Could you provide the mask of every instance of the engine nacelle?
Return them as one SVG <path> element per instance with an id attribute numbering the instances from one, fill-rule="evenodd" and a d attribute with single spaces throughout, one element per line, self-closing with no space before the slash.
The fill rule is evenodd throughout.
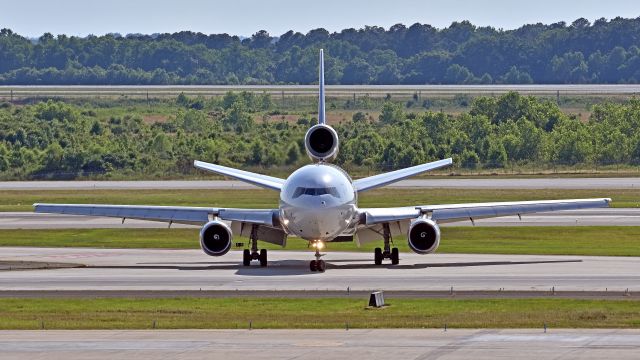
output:
<path id="1" fill-rule="evenodd" d="M 325 124 L 317 124 L 308 130 L 305 136 L 305 146 L 307 153 L 312 160 L 317 162 L 324 161 L 331 161 L 335 159 L 338 153 L 339 143 L 339 139 L 336 131 L 332 127 Z"/>
<path id="2" fill-rule="evenodd" d="M 440 240 L 440 230 L 437 224 L 433 220 L 425 218 L 421 218 L 411 222 L 408 234 L 408 245 L 415 253 L 422 254 L 426 254 L 433 253 L 438 248 Z"/>
<path id="3" fill-rule="evenodd" d="M 232 233 L 229 227 L 225 223 L 218 221 L 211 221 L 204 225 L 200 232 L 200 244 L 203 251 L 210 256 L 221 256 L 226 254 L 231 249 L 232 243 Z"/>

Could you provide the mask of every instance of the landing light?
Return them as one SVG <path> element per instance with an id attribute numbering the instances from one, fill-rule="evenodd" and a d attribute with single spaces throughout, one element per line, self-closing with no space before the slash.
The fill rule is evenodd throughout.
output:
<path id="1" fill-rule="evenodd" d="M 325 245 L 324 242 L 320 241 L 315 241 L 314 243 L 313 241 L 312 247 L 319 249 L 323 249 Z"/>

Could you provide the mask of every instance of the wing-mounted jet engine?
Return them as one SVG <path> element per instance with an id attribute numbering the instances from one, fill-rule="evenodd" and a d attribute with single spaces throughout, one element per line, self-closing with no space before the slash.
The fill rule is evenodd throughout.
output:
<path id="1" fill-rule="evenodd" d="M 411 222 L 408 232 L 408 245 L 415 253 L 422 254 L 427 254 L 435 252 L 439 245 L 440 241 L 440 230 L 438 225 L 432 220 L 425 218 L 420 218 Z"/>
<path id="2" fill-rule="evenodd" d="M 214 220 L 209 222 L 203 226 L 200 232 L 200 244 L 203 252 L 210 256 L 221 256 L 226 254 L 231 249 L 232 243 L 232 233 L 230 228 L 223 222 Z"/>

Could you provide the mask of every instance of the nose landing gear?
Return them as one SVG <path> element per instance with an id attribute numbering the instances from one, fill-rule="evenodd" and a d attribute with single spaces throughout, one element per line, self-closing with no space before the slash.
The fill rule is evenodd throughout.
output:
<path id="1" fill-rule="evenodd" d="M 325 254 L 321 254 L 320 251 L 324 246 L 324 242 L 319 240 L 312 242 L 312 246 L 316 249 L 315 254 L 316 260 L 312 260 L 310 263 L 310 271 L 315 272 L 324 272 L 326 269 L 326 264 L 324 260 L 321 260 L 321 257 Z"/>

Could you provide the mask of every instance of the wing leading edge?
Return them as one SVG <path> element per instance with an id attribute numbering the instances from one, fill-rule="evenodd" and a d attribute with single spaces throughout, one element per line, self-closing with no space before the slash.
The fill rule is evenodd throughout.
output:
<path id="1" fill-rule="evenodd" d="M 146 206 L 130 205 L 105 205 L 83 204 L 37 204 L 33 205 L 36 213 L 50 213 L 91 216 L 112 217 L 127 219 L 134 219 L 175 223 L 201 225 L 211 221 L 214 217 L 222 220 L 270 226 L 274 226 L 277 221 L 277 210 L 271 209 L 230 209 L 199 207 Z"/>
<path id="2" fill-rule="evenodd" d="M 593 199 L 548 200 L 538 201 L 502 202 L 458 204 L 440 205 L 428 205 L 412 207 L 382 208 L 361 209 L 363 225 L 373 225 L 381 223 L 414 219 L 419 216 L 426 215 L 433 220 L 441 223 L 472 219 L 476 219 L 533 213 L 583 209 L 588 208 L 599 208 L 608 207 L 611 201 L 610 197 Z"/>

